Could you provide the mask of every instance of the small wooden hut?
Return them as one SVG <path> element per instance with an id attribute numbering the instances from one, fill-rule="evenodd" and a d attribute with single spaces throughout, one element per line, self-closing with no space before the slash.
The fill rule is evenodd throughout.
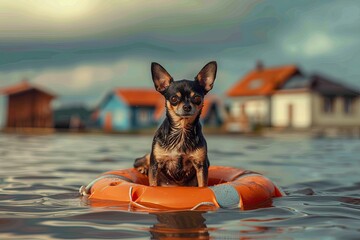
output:
<path id="1" fill-rule="evenodd" d="M 51 106 L 51 102 L 55 97 L 55 95 L 36 86 L 31 85 L 28 81 L 24 80 L 21 83 L 11 86 L 0 89 L 0 93 L 8 96 L 7 105 L 7 114 L 5 126 L 6 129 L 35 128 L 53 128 L 53 116 Z"/>

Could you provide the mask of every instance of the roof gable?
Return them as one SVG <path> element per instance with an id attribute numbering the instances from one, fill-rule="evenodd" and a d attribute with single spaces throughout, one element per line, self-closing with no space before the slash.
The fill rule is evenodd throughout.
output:
<path id="1" fill-rule="evenodd" d="M 56 95 L 35 85 L 31 85 L 29 82 L 24 80 L 24 81 L 14 85 L 6 87 L 0 89 L 0 94 L 8 95 L 12 95 L 17 94 L 28 91 L 35 90 L 44 94 L 51 97 L 51 98 L 55 98 L 56 96 Z"/>
<path id="2" fill-rule="evenodd" d="M 231 97 L 242 96 L 267 95 L 269 95 L 276 89 L 289 79 L 289 78 L 300 70 L 294 65 L 285 66 L 270 68 L 266 68 L 256 69 L 252 71 L 247 74 L 234 85 L 226 94 Z"/>
<path id="3" fill-rule="evenodd" d="M 311 76 L 311 89 L 312 89 L 320 93 L 327 95 L 335 95 L 358 96 L 360 95 L 360 91 L 357 89 L 346 86 L 343 84 L 333 80 L 331 80 L 327 77 L 317 74 L 315 74 Z"/>
<path id="4" fill-rule="evenodd" d="M 161 94 L 152 89 L 136 88 L 117 88 L 107 94 L 100 103 L 94 110 L 92 118 L 95 119 L 99 116 L 99 112 L 103 110 L 109 108 L 113 108 L 116 104 L 116 108 L 123 107 L 155 107 L 155 115 L 161 114 L 162 110 L 164 106 L 164 102 L 163 98 Z"/>
<path id="5" fill-rule="evenodd" d="M 282 86 L 277 92 L 281 92 L 289 90 L 293 91 L 296 90 L 305 90 L 303 89 L 314 91 L 320 93 L 324 95 L 343 96 L 356 96 L 360 95 L 360 90 L 345 85 L 337 81 L 332 80 L 322 75 L 318 74 L 314 74 L 309 77 L 305 76 L 297 77 L 293 77 Z"/>
<path id="6" fill-rule="evenodd" d="M 105 96 L 97 108 L 97 109 L 106 110 L 114 109 L 123 108 L 128 106 L 123 100 L 118 98 L 118 97 L 114 92 L 110 92 Z"/>
<path id="7" fill-rule="evenodd" d="M 297 75 L 292 77 L 277 90 L 290 89 L 288 90 L 297 89 L 302 89 L 307 88 L 310 86 L 311 80 L 308 76 L 301 75 Z"/>

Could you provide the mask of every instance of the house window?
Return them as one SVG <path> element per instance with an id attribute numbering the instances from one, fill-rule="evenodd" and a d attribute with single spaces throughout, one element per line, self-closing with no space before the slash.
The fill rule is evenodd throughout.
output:
<path id="1" fill-rule="evenodd" d="M 325 113 L 333 113 L 334 111 L 334 97 L 326 96 L 324 98 L 324 103 L 323 107 L 324 107 L 323 109 Z"/>
<path id="2" fill-rule="evenodd" d="M 344 112 L 345 114 L 349 114 L 353 113 L 353 98 L 349 97 L 345 97 L 344 100 Z"/>
<path id="3" fill-rule="evenodd" d="M 264 82 L 262 79 L 254 79 L 256 80 L 252 80 L 248 85 L 248 88 L 252 90 L 257 89 L 258 89 L 263 86 Z"/>

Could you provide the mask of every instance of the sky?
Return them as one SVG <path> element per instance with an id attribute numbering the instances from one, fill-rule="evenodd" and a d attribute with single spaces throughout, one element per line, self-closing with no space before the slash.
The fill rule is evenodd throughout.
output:
<path id="1" fill-rule="evenodd" d="M 298 0 L 294 1 L 284 0 L 261 1 L 255 0 L 172 0 L 141 0 L 106 0 L 0 0 L 0 87 L 14 84 L 26 78 L 33 83 L 55 92 L 59 96 L 53 106 L 60 107 L 65 105 L 82 103 L 90 107 L 96 106 L 106 93 L 117 87 L 153 87 L 150 72 L 150 62 L 157 62 L 164 66 L 175 79 L 192 79 L 207 62 L 214 60 L 218 61 L 218 73 L 213 92 L 222 95 L 247 72 L 253 69 L 257 60 L 262 60 L 265 66 L 296 64 L 306 73 L 320 73 L 351 86 L 360 87 L 360 0 Z M 4 108 L 4 99 L 0 107 L 0 113 Z"/>

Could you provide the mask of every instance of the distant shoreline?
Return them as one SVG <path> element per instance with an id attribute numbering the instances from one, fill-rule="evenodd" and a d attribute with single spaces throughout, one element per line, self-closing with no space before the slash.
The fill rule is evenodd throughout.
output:
<path id="1" fill-rule="evenodd" d="M 230 132 L 220 129 L 208 128 L 204 127 L 203 130 L 204 134 L 208 136 L 228 136 L 251 137 L 288 137 L 299 136 L 313 138 L 338 138 L 342 137 L 353 138 L 360 138 L 360 127 L 335 128 L 337 127 L 302 129 L 294 129 L 286 128 L 282 129 L 274 128 L 264 128 L 255 132 Z M 38 135 L 65 134 L 80 134 L 103 135 L 118 135 L 141 136 L 153 136 L 156 130 L 155 128 L 149 129 L 126 131 L 110 131 L 110 132 L 94 129 L 82 129 L 78 130 L 70 129 L 41 128 L 3 128 L 0 133 L 11 134 Z"/>

